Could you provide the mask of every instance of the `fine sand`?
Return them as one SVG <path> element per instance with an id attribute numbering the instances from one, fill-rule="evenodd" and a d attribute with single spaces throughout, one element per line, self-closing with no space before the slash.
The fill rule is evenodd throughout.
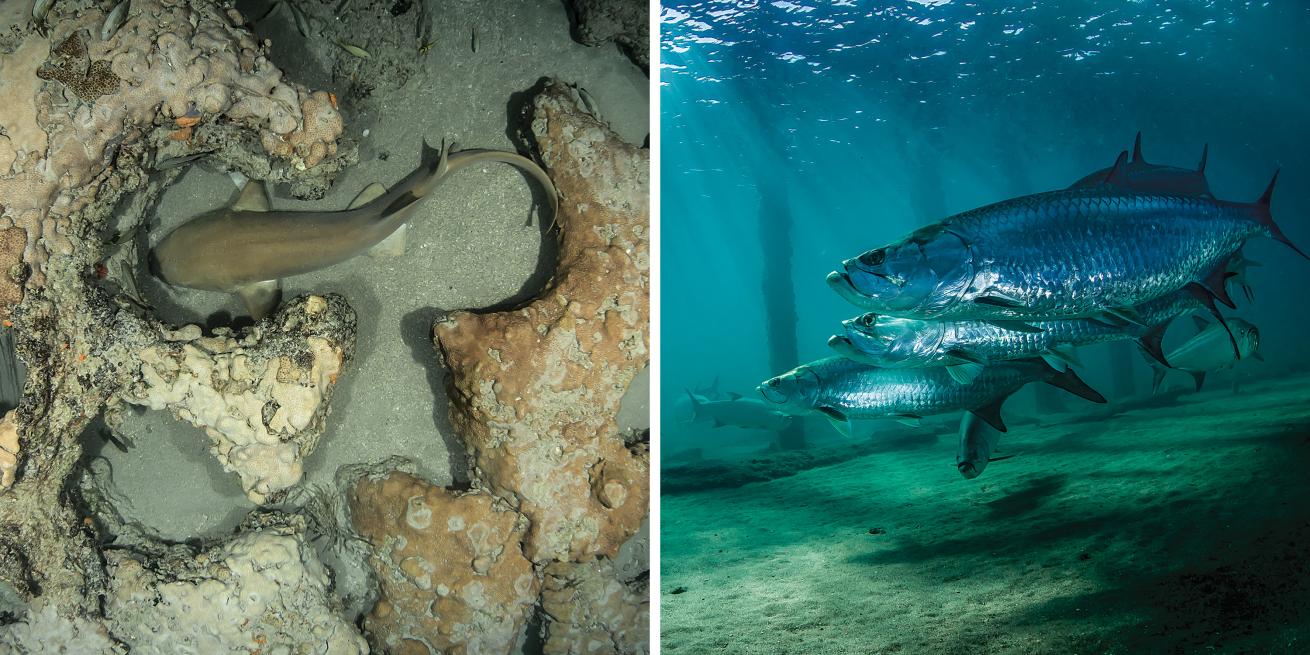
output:
<path id="1" fill-rule="evenodd" d="M 408 252 L 397 258 L 358 257 L 334 267 L 284 281 L 284 297 L 329 292 L 345 295 L 359 317 L 356 356 L 341 377 L 323 440 L 305 464 L 305 483 L 331 483 L 339 466 L 400 455 L 418 461 L 420 472 L 440 484 L 465 479 L 463 449 L 448 424 L 444 377 L 429 335 L 432 323 L 445 310 L 485 307 L 530 296 L 553 270 L 554 253 L 543 247 L 542 193 L 512 167 L 493 164 L 458 171 L 415 211 L 408 234 Z M 278 188 L 271 189 L 273 208 L 290 210 L 343 209 L 368 183 L 396 183 L 419 165 L 422 141 L 458 140 L 461 147 L 516 149 L 509 135 L 509 106 L 544 77 L 554 77 L 585 86 L 602 116 L 626 139 L 639 145 L 647 136 L 649 116 L 647 77 L 614 46 L 586 47 L 571 40 L 569 18 L 562 3 L 549 1 L 488 3 L 446 2 L 433 17 L 434 42 L 423 68 L 405 86 L 343 109 L 347 136 L 359 141 L 360 163 L 339 176 L 326 198 L 311 202 L 295 200 Z M 120 511 L 162 537 L 179 540 L 225 535 L 253 506 L 242 494 L 235 474 L 224 472 L 209 452 L 209 438 L 200 430 L 163 412 L 133 411 L 123 431 L 134 444 L 126 453 L 110 447 L 99 448 L 112 467 L 95 466 L 99 476 L 110 475 Z M 150 225 L 152 244 L 177 225 L 233 199 L 237 189 L 227 175 L 201 162 L 167 190 Z M 259 36 L 275 39 L 273 58 L 291 79 L 331 91 L 330 63 L 321 58 L 336 45 L 305 47 L 285 11 L 260 24 Z M 166 321 L 224 324 L 214 313 L 245 314 L 237 298 L 219 293 L 166 288 L 149 282 L 144 291 Z M 646 427 L 648 385 L 643 374 L 631 388 L 622 423 L 628 427 Z M 478 33 L 477 53 L 470 50 L 467 36 L 474 25 Z"/>
<path id="2" fill-rule="evenodd" d="M 1206 392 L 1046 418 L 1039 424 L 1012 425 L 997 454 L 1015 457 L 992 463 L 977 480 L 966 480 L 954 469 L 955 432 L 910 450 L 886 451 L 740 488 L 662 498 L 662 645 L 665 653 L 807 654 L 812 653 L 1023 653 L 1310 652 L 1310 376 L 1243 384 L 1240 394 L 1221 384 Z"/>

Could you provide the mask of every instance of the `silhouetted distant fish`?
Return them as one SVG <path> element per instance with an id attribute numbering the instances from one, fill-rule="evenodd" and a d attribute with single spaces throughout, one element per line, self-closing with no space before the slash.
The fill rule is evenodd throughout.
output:
<path id="1" fill-rule="evenodd" d="M 735 393 L 728 393 L 724 400 L 711 400 L 689 392 L 685 394 L 690 401 L 692 410 L 691 423 L 709 422 L 715 427 L 729 426 L 750 429 L 778 431 L 786 429 L 791 423 L 792 417 L 757 399 L 747 399 Z"/>
<path id="2" fill-rule="evenodd" d="M 1166 359 L 1171 368 L 1189 373 L 1195 381 L 1195 389 L 1200 392 L 1207 372 L 1233 367 L 1240 360 L 1251 358 L 1264 361 L 1259 352 L 1259 329 L 1243 319 L 1229 318 L 1227 328 L 1217 323 L 1211 323 L 1197 316 L 1193 316 L 1199 333 L 1167 354 Z M 1168 369 L 1153 363 L 1154 374 L 1152 384 L 1153 393 L 1158 391 Z M 1236 354 L 1230 344 L 1230 332 L 1237 345 Z"/>

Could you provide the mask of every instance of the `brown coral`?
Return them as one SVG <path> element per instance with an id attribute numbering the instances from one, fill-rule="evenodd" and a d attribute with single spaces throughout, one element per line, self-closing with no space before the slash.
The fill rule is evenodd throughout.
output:
<path id="1" fill-rule="evenodd" d="M 644 585 L 632 585 L 618 579 L 612 564 L 608 559 L 584 563 L 553 563 L 545 569 L 545 580 L 542 598 L 542 610 L 549 620 L 546 626 L 547 639 L 543 651 L 548 655 L 630 655 L 649 652 L 649 604 Z"/>
<path id="2" fill-rule="evenodd" d="M 358 481 L 349 501 L 355 527 L 374 547 L 372 562 L 380 578 L 381 598 L 364 624 L 378 652 L 419 655 L 442 653 L 449 655 L 508 653 L 515 649 L 525 618 L 537 599 L 538 581 L 531 564 L 520 551 L 520 517 L 487 494 L 451 492 L 399 471 L 378 479 L 365 476 Z"/>
<path id="3" fill-rule="evenodd" d="M 643 445 L 630 451 L 620 438 L 614 416 L 629 382 L 648 361 L 648 152 L 620 140 L 610 129 L 586 112 L 582 100 L 565 84 L 553 82 L 535 99 L 533 128 L 540 154 L 563 198 L 559 208 L 560 241 L 558 270 L 549 288 L 532 303 L 518 310 L 485 314 L 458 312 L 436 325 L 436 341 L 450 371 L 451 419 L 471 452 L 478 481 L 517 507 L 532 522 L 525 549 L 536 562 L 579 560 L 599 554 L 611 556 L 638 527 L 648 508 L 648 455 Z"/>

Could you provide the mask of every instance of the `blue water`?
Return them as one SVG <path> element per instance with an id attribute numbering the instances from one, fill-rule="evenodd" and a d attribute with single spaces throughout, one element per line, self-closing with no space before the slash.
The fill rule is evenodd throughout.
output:
<path id="1" fill-rule="evenodd" d="M 1228 312 L 1258 325 L 1265 362 L 1246 361 L 1211 376 L 1204 393 L 1194 393 L 1188 376 L 1170 375 L 1163 395 L 1151 396 L 1150 371 L 1129 341 L 1084 348 L 1079 375 L 1111 400 L 1099 406 L 1066 395 L 1053 404 L 1029 385 L 1005 405 L 1004 454 L 1016 456 L 967 481 L 955 471 L 954 415 L 915 430 L 887 421 L 857 422 L 853 437 L 841 437 L 822 418 L 801 419 L 804 449 L 773 431 L 689 422 L 688 388 L 760 398 L 755 385 L 798 364 L 832 355 L 826 343 L 842 320 L 862 313 L 829 290 L 824 277 L 847 259 L 957 212 L 1021 195 L 1057 189 L 1112 163 L 1140 129 L 1147 161 L 1194 168 L 1206 143 L 1210 188 L 1222 200 L 1253 201 L 1281 168 L 1271 213 L 1292 241 L 1310 249 L 1310 5 L 1298 2 L 792 2 L 673 3 L 661 9 L 662 234 L 661 293 L 662 644 L 669 653 L 1310 652 L 1310 510 L 1305 509 L 1310 461 L 1310 344 L 1310 264 L 1279 243 L 1256 237 L 1242 252 L 1264 265 L 1249 272 L 1256 299 Z M 770 362 L 770 345 L 795 338 L 794 362 Z M 1190 319 L 1170 328 L 1165 350 L 1192 336 Z M 767 309 L 794 299 L 796 321 Z"/>
<path id="2" fill-rule="evenodd" d="M 792 220 L 790 278 L 798 312 L 798 363 L 829 355 L 826 340 L 840 320 L 861 313 L 828 290 L 823 277 L 840 262 L 948 215 L 1010 197 L 1064 187 L 1090 171 L 1109 166 L 1141 129 L 1147 161 L 1194 167 L 1205 142 L 1211 146 L 1207 174 L 1218 198 L 1255 200 L 1276 168 L 1283 168 L 1272 211 L 1293 242 L 1310 243 L 1310 203 L 1304 190 L 1310 178 L 1310 98 L 1304 40 L 1310 33 L 1310 10 L 1301 3 L 1205 2 L 902 2 L 877 10 L 878 3 L 782 3 L 712 2 L 665 6 L 661 13 L 662 190 L 663 425 L 674 425 L 684 390 L 719 380 L 719 388 L 753 396 L 756 384 L 774 374 L 765 357 L 770 322 L 763 310 L 762 272 L 761 232 L 777 229 L 761 211 L 761 188 L 779 190 Z M 1310 318 L 1306 303 L 1288 301 L 1304 291 L 1310 265 L 1271 240 L 1255 239 L 1245 252 L 1265 266 L 1253 272 L 1258 301 L 1238 313 L 1260 326 L 1265 349 L 1284 362 L 1305 361 L 1310 351 L 1297 326 Z M 699 428 L 666 433 L 666 450 L 768 441 L 769 435 Z M 1107 385 L 1108 376 L 1095 365 L 1083 377 Z M 1146 367 L 1135 363 L 1137 380 L 1150 380 Z"/>

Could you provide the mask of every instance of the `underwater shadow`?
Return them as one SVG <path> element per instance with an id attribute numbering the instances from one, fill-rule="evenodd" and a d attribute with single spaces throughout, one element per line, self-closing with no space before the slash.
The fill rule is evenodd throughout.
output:
<path id="1" fill-rule="evenodd" d="M 417 309 L 405 315 L 400 322 L 399 329 L 401 338 L 410 349 L 412 358 L 423 366 L 433 400 L 432 416 L 435 428 L 445 444 L 453 482 L 452 487 L 461 488 L 467 485 L 470 479 L 464 443 L 458 437 L 449 419 L 450 404 L 446 386 L 447 371 L 439 360 L 437 349 L 434 343 L 433 327 L 437 321 L 448 313 L 438 308 L 429 307 Z"/>
<path id="2" fill-rule="evenodd" d="M 1039 509 L 1068 484 L 1067 474 L 1055 474 L 1028 480 L 1023 488 L 1004 497 L 986 503 L 990 519 L 1010 519 L 1031 513 Z"/>

